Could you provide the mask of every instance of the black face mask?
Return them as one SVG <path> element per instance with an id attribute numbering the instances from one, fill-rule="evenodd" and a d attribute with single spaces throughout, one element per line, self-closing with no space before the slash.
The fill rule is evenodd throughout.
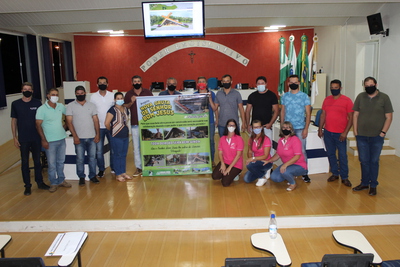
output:
<path id="1" fill-rule="evenodd" d="M 136 83 L 138 84 L 133 84 L 133 87 L 136 89 L 140 89 L 142 87 L 142 83 Z"/>
<path id="2" fill-rule="evenodd" d="M 286 129 L 283 129 L 282 131 L 283 135 L 287 136 L 287 135 L 291 134 L 291 131 Z"/>
<path id="3" fill-rule="evenodd" d="M 81 102 L 85 100 L 86 95 L 76 95 L 76 99 Z"/>
<path id="4" fill-rule="evenodd" d="M 289 88 L 293 90 L 294 90 L 298 89 L 299 85 L 294 83 L 293 84 L 289 84 Z"/>
<path id="5" fill-rule="evenodd" d="M 176 88 L 176 86 L 174 85 L 168 85 L 168 90 L 170 91 L 174 91 Z"/>
<path id="6" fill-rule="evenodd" d="M 371 95 L 374 94 L 377 89 L 376 86 L 371 86 L 369 87 L 365 87 L 365 92 L 366 90 L 367 94 Z"/>
<path id="7" fill-rule="evenodd" d="M 224 83 L 222 84 L 225 89 L 229 89 L 231 87 L 231 83 Z"/>
<path id="8" fill-rule="evenodd" d="M 107 89 L 107 85 L 105 84 L 102 84 L 98 85 L 98 88 L 101 90 L 106 90 Z"/>
<path id="9" fill-rule="evenodd" d="M 330 90 L 332 95 L 335 96 L 339 95 L 340 93 L 340 89 L 332 89 Z"/>
<path id="10" fill-rule="evenodd" d="M 23 96 L 28 98 L 32 96 L 33 92 L 29 91 L 24 91 L 22 92 Z"/>

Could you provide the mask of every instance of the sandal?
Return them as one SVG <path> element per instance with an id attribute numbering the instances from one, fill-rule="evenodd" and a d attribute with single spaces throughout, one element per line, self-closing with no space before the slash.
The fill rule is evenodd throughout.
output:
<path id="1" fill-rule="evenodd" d="M 122 175 L 118 175 L 116 178 L 116 180 L 120 182 L 124 182 L 125 180 L 125 179 Z"/>
<path id="2" fill-rule="evenodd" d="M 134 179 L 133 178 L 125 173 L 120 176 L 122 176 L 126 179 L 130 180 Z"/>

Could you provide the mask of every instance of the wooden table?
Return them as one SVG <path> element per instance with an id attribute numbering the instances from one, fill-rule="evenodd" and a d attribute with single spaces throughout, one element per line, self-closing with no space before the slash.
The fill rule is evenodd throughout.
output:
<path id="1" fill-rule="evenodd" d="M 0 249 L 1 257 L 4 258 L 5 256 L 4 247 L 5 249 L 5 247 L 11 240 L 12 239 L 10 235 L 0 235 Z"/>
<path id="2" fill-rule="evenodd" d="M 354 253 L 357 253 L 358 251 L 362 253 L 372 253 L 374 256 L 373 260 L 373 264 L 381 264 L 382 260 L 378 254 L 369 242 L 361 232 L 354 230 L 335 230 L 337 231 L 333 231 L 333 236 L 336 241 L 340 244 L 344 246 L 349 247 L 354 249 Z"/>
<path id="3" fill-rule="evenodd" d="M 276 262 L 281 266 L 290 266 L 291 264 L 291 259 L 289 255 L 284 242 L 280 234 L 278 233 L 276 238 L 275 239 L 271 239 L 269 233 L 267 232 L 265 233 L 257 233 L 252 235 L 251 238 L 251 242 L 253 246 L 267 251 L 274 255 L 276 259 Z"/>

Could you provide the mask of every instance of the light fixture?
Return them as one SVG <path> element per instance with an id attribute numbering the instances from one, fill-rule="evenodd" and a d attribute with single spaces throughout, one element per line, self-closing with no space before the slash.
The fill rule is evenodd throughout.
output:
<path id="1" fill-rule="evenodd" d="M 114 31 L 112 30 L 100 30 L 96 32 L 100 33 L 109 33 Z"/>
<path id="2" fill-rule="evenodd" d="M 283 28 L 287 26 L 285 25 L 272 25 L 268 27 L 264 27 L 264 30 L 278 30 L 279 28 Z"/>
<path id="3" fill-rule="evenodd" d="M 122 30 L 118 30 L 120 31 L 112 31 L 111 30 L 110 35 L 119 34 L 124 34 L 124 31 Z"/>

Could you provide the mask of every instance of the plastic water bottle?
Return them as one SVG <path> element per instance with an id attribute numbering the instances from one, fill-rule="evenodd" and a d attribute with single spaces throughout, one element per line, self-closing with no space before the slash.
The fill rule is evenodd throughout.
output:
<path id="1" fill-rule="evenodd" d="M 275 216 L 275 214 L 271 214 L 269 224 L 269 234 L 271 239 L 275 239 L 277 236 L 277 224 Z"/>

